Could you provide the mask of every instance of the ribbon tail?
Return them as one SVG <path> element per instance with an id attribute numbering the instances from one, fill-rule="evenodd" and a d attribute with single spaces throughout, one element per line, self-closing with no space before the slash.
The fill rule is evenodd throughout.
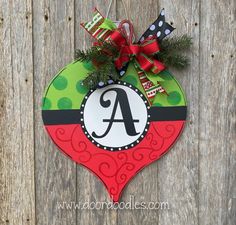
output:
<path id="1" fill-rule="evenodd" d="M 155 97 L 157 93 L 167 93 L 163 87 L 161 85 L 159 81 L 157 81 L 155 85 L 154 85 L 152 81 L 149 80 L 147 74 L 142 70 L 139 67 L 135 62 L 134 65 L 137 71 L 140 82 L 146 94 L 146 96 L 148 100 L 150 105 L 152 105 Z"/>
<path id="2" fill-rule="evenodd" d="M 171 33 L 175 28 L 171 26 L 171 25 L 166 22 L 165 21 L 165 12 L 163 8 L 162 10 L 156 21 L 151 24 L 150 26 L 144 33 L 141 37 L 139 41 L 139 43 L 146 39 L 147 38 L 151 36 L 158 39 L 158 41 L 160 41 Z"/>
<path id="3" fill-rule="evenodd" d="M 93 19 L 90 21 L 83 23 L 81 23 L 81 26 L 93 37 L 98 40 L 106 40 L 110 35 L 113 31 L 109 29 L 104 29 L 104 22 L 107 23 L 106 19 L 102 16 L 102 15 L 95 7 L 93 14 Z M 112 26 L 114 26 L 110 24 L 112 23 L 109 24 L 110 28 Z"/>

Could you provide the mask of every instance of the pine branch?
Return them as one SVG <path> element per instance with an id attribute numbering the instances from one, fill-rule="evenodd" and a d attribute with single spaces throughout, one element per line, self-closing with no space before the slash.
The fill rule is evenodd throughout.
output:
<path id="1" fill-rule="evenodd" d="M 96 68 L 97 69 L 93 72 L 88 74 L 88 75 L 83 81 L 83 85 L 88 88 L 95 88 L 98 84 L 99 82 L 103 82 L 105 85 L 109 79 L 115 80 L 119 79 L 119 76 L 116 70 L 114 63 L 115 58 L 118 56 L 119 52 L 116 47 L 109 42 L 99 42 L 97 46 L 94 46 L 87 50 L 79 50 L 81 49 L 76 50 L 75 55 L 75 59 L 82 61 L 91 61 L 95 64 Z"/>
<path id="2" fill-rule="evenodd" d="M 112 60 L 108 61 L 104 64 L 97 68 L 97 70 L 93 72 L 88 74 L 87 76 L 83 81 L 83 85 L 89 89 L 94 88 L 97 86 L 99 82 L 103 82 L 105 85 L 109 79 L 112 79 L 114 81 L 119 79 L 119 76 L 117 72 L 114 64 Z"/>
<path id="3" fill-rule="evenodd" d="M 165 53 L 158 53 L 156 56 L 156 58 L 162 62 L 168 67 L 172 67 L 180 70 L 184 69 L 189 65 L 190 61 L 188 57 L 187 56 L 176 53 L 173 53 L 169 55 Z"/>
<path id="4" fill-rule="evenodd" d="M 109 42 L 100 42 L 97 44 L 99 44 L 98 46 L 94 46 L 87 50 L 83 50 L 77 49 L 75 52 L 75 59 L 82 61 L 95 61 L 99 63 L 103 63 L 107 61 L 108 60 L 116 58 L 118 54 L 117 48 Z"/>
<path id="5" fill-rule="evenodd" d="M 171 38 L 163 39 L 160 43 L 160 45 L 161 51 L 171 53 L 179 51 L 185 51 L 190 49 L 192 45 L 192 38 L 190 36 L 186 35 L 181 35 L 183 36 L 179 36 Z"/>
<path id="6" fill-rule="evenodd" d="M 87 77 L 83 80 L 83 85 L 88 88 L 93 88 L 97 87 L 98 83 L 102 81 L 105 85 L 109 79 L 118 80 L 119 76 L 116 70 L 114 62 L 118 56 L 119 52 L 115 46 L 109 42 L 99 42 L 98 45 L 94 46 L 87 50 L 76 50 L 75 55 L 75 59 L 82 61 L 92 61 L 95 66 L 96 66 L 96 70 L 91 73 L 89 73 Z M 189 61 L 188 57 L 180 54 L 184 51 L 189 50 L 192 44 L 192 38 L 186 35 L 165 39 L 160 42 L 160 47 L 161 51 L 154 56 L 168 67 L 169 66 L 173 67 L 177 69 L 183 69 L 189 65 Z"/>
<path id="7" fill-rule="evenodd" d="M 180 70 L 184 69 L 189 65 L 190 61 L 188 57 L 183 55 L 178 54 L 174 54 L 170 56 L 165 60 L 165 64 L 169 66 L 171 66 L 175 68 Z"/>
<path id="8" fill-rule="evenodd" d="M 173 67 L 180 70 L 185 68 L 189 65 L 189 61 L 188 57 L 181 54 L 182 53 L 190 49 L 192 45 L 192 38 L 187 35 L 182 35 L 182 36 L 170 38 L 165 39 L 160 42 L 160 47 L 161 51 L 154 56 L 168 67 Z"/>

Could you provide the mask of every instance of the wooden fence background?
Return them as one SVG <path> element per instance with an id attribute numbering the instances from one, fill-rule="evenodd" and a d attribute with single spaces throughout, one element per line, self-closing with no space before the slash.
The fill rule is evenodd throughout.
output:
<path id="1" fill-rule="evenodd" d="M 43 129 L 40 105 L 43 92 L 50 80 L 57 71 L 72 60 L 75 48 L 85 48 L 90 45 L 89 37 L 80 26 L 80 22 L 91 18 L 93 6 L 97 6 L 103 14 L 107 12 L 108 0 L 0 0 L 0 137 L 0 224 L 21 225 L 57 225 L 61 224 L 80 225 L 117 225 L 134 224 L 151 225 L 155 224 L 172 225 L 236 225 L 236 145 L 235 110 L 236 106 L 235 53 L 235 0 L 124 0 L 131 18 L 135 24 L 137 33 L 141 34 L 158 15 L 163 6 L 166 10 L 166 19 L 176 27 L 175 34 L 187 33 L 193 37 L 194 45 L 191 55 L 191 66 L 184 72 L 172 71 L 185 89 L 187 95 L 189 109 L 187 126 L 179 141 L 167 155 L 145 169 L 135 177 L 125 190 L 121 200 L 127 202 L 132 194 L 136 201 L 168 201 L 170 209 L 164 210 L 57 210 L 57 202 L 109 201 L 109 197 L 102 183 L 88 171 L 71 161 L 58 151 Z M 110 14 L 111 19 L 125 18 L 124 10 L 121 0 L 117 0 L 112 6 Z"/>

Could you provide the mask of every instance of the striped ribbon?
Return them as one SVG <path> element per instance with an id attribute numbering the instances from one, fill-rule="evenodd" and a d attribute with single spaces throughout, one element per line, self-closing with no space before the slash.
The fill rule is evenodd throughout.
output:
<path id="1" fill-rule="evenodd" d="M 95 8 L 93 14 L 93 18 L 90 22 L 81 23 L 81 26 L 93 37 L 98 40 L 108 40 L 110 36 L 113 32 L 112 29 L 106 29 L 102 28 L 102 25 L 107 19 L 103 17 L 101 13 Z M 150 104 L 153 102 L 154 98 L 157 93 L 163 93 L 167 94 L 165 90 L 158 81 L 154 85 L 153 82 L 149 80 L 145 72 L 138 67 L 136 63 L 134 63 L 136 69 L 138 73 L 139 79 L 146 94 Z"/>

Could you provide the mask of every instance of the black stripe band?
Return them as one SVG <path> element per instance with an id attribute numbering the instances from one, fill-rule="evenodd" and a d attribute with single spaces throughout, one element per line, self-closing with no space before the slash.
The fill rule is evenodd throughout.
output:
<path id="1" fill-rule="evenodd" d="M 72 124 L 79 124 L 81 123 L 82 113 L 81 115 L 81 110 L 74 109 L 72 110 L 43 110 L 42 113 L 43 120 L 45 125 L 53 125 Z M 149 108 L 150 120 L 151 121 L 169 121 L 186 120 L 187 108 L 186 106 L 170 107 L 154 107 L 156 106 Z"/>
<path id="2" fill-rule="evenodd" d="M 74 109 L 72 110 L 43 110 L 42 113 L 43 120 L 45 125 L 50 125 L 75 124 L 80 124 L 81 122 L 82 115 L 81 114 L 81 110 Z"/>
<path id="3" fill-rule="evenodd" d="M 150 110 L 150 121 L 170 121 L 185 120 L 186 118 L 187 111 L 187 107 L 185 106 L 180 106 L 176 107 L 151 107 Z"/>

